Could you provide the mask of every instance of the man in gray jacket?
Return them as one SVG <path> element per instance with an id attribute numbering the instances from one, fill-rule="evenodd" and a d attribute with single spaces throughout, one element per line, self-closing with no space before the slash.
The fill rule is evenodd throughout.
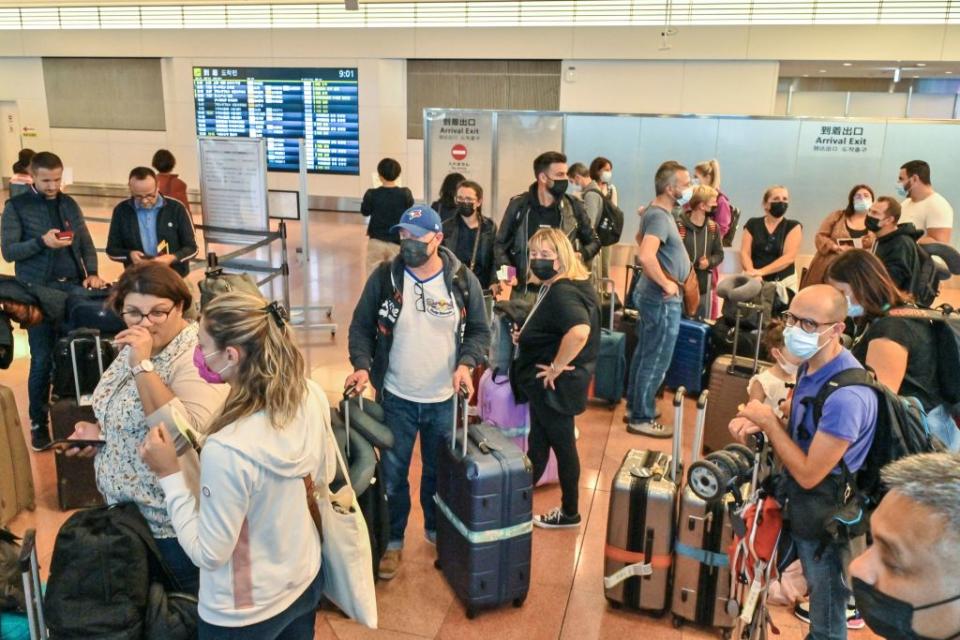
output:
<path id="1" fill-rule="evenodd" d="M 42 285 L 70 293 L 79 293 L 89 289 L 103 288 L 106 284 L 99 278 L 97 253 L 80 208 L 74 199 L 60 191 L 63 169 L 61 158 L 50 152 L 40 152 L 31 161 L 32 189 L 7 201 L 0 222 L 0 249 L 5 260 L 14 263 L 16 279 L 27 285 Z M 28 329 L 31 359 L 28 383 L 29 413 L 31 424 L 31 444 L 36 451 L 49 444 L 48 418 L 51 370 L 56 337 L 54 324 L 48 319 Z"/>
<path id="2" fill-rule="evenodd" d="M 394 435 L 394 446 L 384 452 L 381 460 L 390 514 L 390 541 L 377 571 L 382 579 L 393 579 L 399 568 L 404 534 L 411 507 L 408 475 L 414 445 L 419 432 L 423 468 L 420 492 L 427 541 L 435 543 L 437 518 L 433 499 L 436 489 L 438 456 L 454 420 L 454 395 L 464 389 L 472 395 L 471 370 L 483 361 L 489 347 L 490 335 L 483 299 L 483 291 L 476 276 L 444 246 L 440 217 L 431 207 L 416 205 L 407 210 L 391 231 L 400 233 L 400 254 L 391 261 L 382 262 L 370 275 L 356 307 L 349 331 L 349 358 L 355 370 L 345 381 L 345 387 L 361 390 L 371 382 L 383 407 L 386 423 Z"/>

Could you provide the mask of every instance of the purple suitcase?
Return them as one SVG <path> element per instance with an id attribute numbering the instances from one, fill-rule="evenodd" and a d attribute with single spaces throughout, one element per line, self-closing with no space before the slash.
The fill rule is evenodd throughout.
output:
<path id="1" fill-rule="evenodd" d="M 507 437 L 511 438 L 525 454 L 528 450 L 528 437 L 530 424 L 528 403 L 517 404 L 507 376 L 495 373 L 493 369 L 487 369 L 481 378 L 478 390 L 478 406 L 480 419 L 484 422 L 500 428 Z M 536 486 L 542 486 L 559 482 L 558 465 L 554 451 L 550 450 L 547 466 Z"/>

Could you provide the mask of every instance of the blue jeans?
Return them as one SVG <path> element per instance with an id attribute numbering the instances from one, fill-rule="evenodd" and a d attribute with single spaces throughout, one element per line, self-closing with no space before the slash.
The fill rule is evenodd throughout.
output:
<path id="1" fill-rule="evenodd" d="M 850 593 L 846 584 L 845 573 L 850 554 L 849 543 L 827 545 L 819 558 L 814 557 L 821 542 L 794 537 L 803 572 L 809 586 L 809 597 L 810 627 L 806 640 L 847 640 L 846 608 Z"/>
<path id="2" fill-rule="evenodd" d="M 58 336 L 51 321 L 45 320 L 39 324 L 27 329 L 31 358 L 28 379 L 29 417 L 32 425 L 46 428 L 48 420 L 52 368 L 54 352 Z M 71 294 L 87 292 L 80 285 L 70 283 L 48 282 L 43 285 Z"/>
<path id="3" fill-rule="evenodd" d="M 179 584 L 179 590 L 184 593 L 188 593 L 197 596 L 199 589 L 199 570 L 193 563 L 180 544 L 177 538 L 154 538 L 157 546 L 164 561 Z"/>
<path id="4" fill-rule="evenodd" d="M 947 447 L 950 452 L 960 452 L 960 430 L 953 418 L 947 405 L 943 404 L 930 411 L 927 415 L 928 426 L 931 434 L 940 439 Z"/>
<path id="5" fill-rule="evenodd" d="M 418 432 L 420 436 L 422 471 L 420 491 L 420 501 L 424 516 L 425 528 L 428 533 L 436 532 L 436 516 L 434 498 L 436 491 L 437 472 L 436 468 L 440 447 L 448 444 L 454 418 L 452 399 L 436 403 L 419 403 L 406 400 L 384 390 L 382 394 L 382 404 L 386 423 L 394 435 L 394 446 L 383 453 L 381 461 L 390 512 L 390 531 L 389 550 L 402 549 L 404 534 L 411 508 L 410 490 L 408 477 L 413 448 Z"/>
<path id="6" fill-rule="evenodd" d="M 636 331 L 638 342 L 632 359 L 627 394 L 631 422 L 652 422 L 656 414 L 656 394 L 670 365 L 679 331 L 679 324 L 681 316 L 681 302 L 679 298 L 665 299 L 661 296 L 653 298 L 635 294 L 634 300 L 638 313 Z"/>
<path id="7" fill-rule="evenodd" d="M 313 640 L 315 636 L 315 625 L 316 613 L 323 591 L 322 569 L 300 597 L 291 604 L 288 609 L 273 617 L 258 623 L 242 627 L 221 627 L 199 620 L 198 628 L 200 640 Z"/>

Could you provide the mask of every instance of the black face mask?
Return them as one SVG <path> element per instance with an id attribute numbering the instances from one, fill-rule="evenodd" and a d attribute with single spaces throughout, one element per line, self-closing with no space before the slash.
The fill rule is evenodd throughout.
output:
<path id="1" fill-rule="evenodd" d="M 548 187 L 548 190 L 554 198 L 558 199 L 562 197 L 566 192 L 568 187 L 568 180 L 554 180 L 552 185 Z"/>
<path id="2" fill-rule="evenodd" d="M 868 215 L 865 219 L 865 226 L 867 230 L 876 233 L 880 231 L 882 221 L 872 216 Z"/>
<path id="3" fill-rule="evenodd" d="M 530 261 L 530 268 L 532 273 L 542 282 L 547 282 L 556 276 L 558 272 L 555 268 L 553 259 L 534 259 Z"/>
<path id="4" fill-rule="evenodd" d="M 428 251 L 428 243 L 419 241 L 411 238 L 401 240 L 400 255 L 405 264 L 410 267 L 416 268 L 421 266 L 427 262 L 432 255 Z"/>
<path id="5" fill-rule="evenodd" d="M 711 218 L 715 217 L 717 209 L 717 206 L 713 206 L 715 207 L 710 208 L 706 213 L 707 216 Z"/>
<path id="6" fill-rule="evenodd" d="M 788 207 L 788 202 L 774 202 L 770 204 L 770 215 L 776 218 L 780 218 L 784 216 L 787 211 Z"/>
<path id="7" fill-rule="evenodd" d="M 883 593 L 858 578 L 853 578 L 852 589 L 857 606 L 868 626 L 877 634 L 889 640 L 928 640 L 912 630 L 913 615 L 915 611 L 928 609 L 943 605 L 960 599 L 960 595 L 937 602 L 921 606 L 916 606 Z M 960 637 L 960 631 L 946 639 L 951 640 Z"/>
<path id="8" fill-rule="evenodd" d="M 471 217 L 474 213 L 474 205 L 467 203 L 459 203 L 456 208 L 457 214 L 465 218 Z"/>

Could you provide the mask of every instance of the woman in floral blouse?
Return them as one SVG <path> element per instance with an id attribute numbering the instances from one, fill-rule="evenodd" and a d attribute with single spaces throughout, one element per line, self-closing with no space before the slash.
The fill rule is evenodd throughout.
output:
<path id="1" fill-rule="evenodd" d="M 163 422 L 176 442 L 181 468 L 193 493 L 198 492 L 199 462 L 197 454 L 176 427 L 175 414 L 193 430 L 203 433 L 208 422 L 220 409 L 228 391 L 227 385 L 208 383 L 201 378 L 193 361 L 198 332 L 197 325 L 184 319 L 183 312 L 191 306 L 192 296 L 184 280 L 168 266 L 147 262 L 128 268 L 122 275 L 108 304 L 124 319 L 128 328 L 116 336 L 115 343 L 121 351 L 101 379 L 93 395 L 93 407 L 98 423 L 79 422 L 72 437 L 84 439 L 105 439 L 105 445 L 98 451 L 88 447 L 78 454 L 94 456 L 98 488 L 109 504 L 135 502 L 149 525 L 160 550 L 184 591 L 197 593 L 199 573 L 179 544 L 164 503 L 164 494 L 155 475 L 140 458 L 139 449 L 151 427 Z"/>

